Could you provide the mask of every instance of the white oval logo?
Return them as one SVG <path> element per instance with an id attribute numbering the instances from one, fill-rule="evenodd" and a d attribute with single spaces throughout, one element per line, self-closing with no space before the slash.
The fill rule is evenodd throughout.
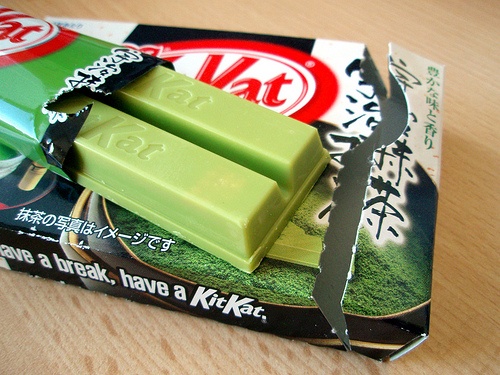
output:
<path id="1" fill-rule="evenodd" d="M 20 13 L 4 9 L 0 9 L 0 55 L 7 55 L 24 51 L 47 42 L 58 35 L 58 28 L 42 20 L 35 19 L 24 15 Z"/>

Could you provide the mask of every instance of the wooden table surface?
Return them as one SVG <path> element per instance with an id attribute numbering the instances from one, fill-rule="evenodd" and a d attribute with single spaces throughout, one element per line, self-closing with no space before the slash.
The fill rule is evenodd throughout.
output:
<path id="1" fill-rule="evenodd" d="M 3 5 L 42 18 L 48 16 L 86 18 L 287 35 L 304 37 L 336 39 L 366 43 L 379 69 L 386 73 L 387 43 L 394 42 L 446 66 L 444 134 L 442 156 L 442 170 L 434 263 L 430 338 L 410 353 L 393 362 L 380 363 L 357 354 L 313 346 L 152 307 L 8 271 L 0 271 L 0 374 L 32 374 L 283 373 L 392 373 L 486 374 L 500 373 L 499 294 L 499 202 L 500 150 L 498 116 L 500 57 L 500 2 L 481 0 L 417 1 L 407 0 L 376 2 L 372 1 L 268 0 L 264 2 L 241 0 L 182 1 L 4 0 Z"/>

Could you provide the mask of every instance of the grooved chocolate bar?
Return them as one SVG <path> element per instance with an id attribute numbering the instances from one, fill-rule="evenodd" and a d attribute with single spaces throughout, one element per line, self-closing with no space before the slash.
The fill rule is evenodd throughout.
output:
<path id="1" fill-rule="evenodd" d="M 157 67 L 110 96 L 110 102 L 113 106 L 165 130 L 270 178 L 277 182 L 286 199 L 291 198 L 301 189 L 317 163 L 326 161 L 326 151 L 322 148 L 317 132 L 314 128 L 261 107 L 169 69 Z"/>
<path id="2" fill-rule="evenodd" d="M 56 104 L 56 109 L 63 112 L 76 113 L 87 105 L 92 103 L 90 114 L 78 136 L 64 166 L 65 170 L 75 181 L 245 271 L 251 272 L 256 268 L 314 184 L 329 160 L 328 152 L 323 149 L 316 129 L 304 124 L 162 67 L 158 67 L 112 95 L 109 105 L 82 96 L 70 98 Z"/>

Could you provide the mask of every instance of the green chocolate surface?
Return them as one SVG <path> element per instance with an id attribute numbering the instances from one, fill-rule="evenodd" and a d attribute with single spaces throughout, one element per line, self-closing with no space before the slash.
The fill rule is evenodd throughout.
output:
<path id="1" fill-rule="evenodd" d="M 208 85 L 166 68 L 157 67 L 110 96 L 112 106 L 150 123 L 156 126 L 270 178 L 277 182 L 286 199 L 291 199 L 310 177 L 311 171 L 319 163 L 325 163 L 327 153 L 322 147 L 316 129 L 291 118 L 281 115 Z"/>
<path id="2" fill-rule="evenodd" d="M 201 107 L 179 110 L 179 102 L 167 100 L 153 107 L 149 98 L 141 99 L 146 93 L 141 91 L 133 102 L 122 103 L 124 110 L 140 115 L 145 121 L 97 101 L 82 97 L 70 98 L 56 105 L 56 109 L 62 112 L 76 113 L 89 103 L 93 103 L 90 114 L 77 138 L 64 166 L 65 170 L 75 181 L 220 258 L 247 272 L 252 272 L 259 264 L 314 184 L 329 160 L 328 152 L 322 148 L 318 134 L 314 128 L 240 99 L 194 80 L 193 90 L 206 90 L 214 109 L 207 111 Z M 160 119 L 152 126 L 149 121 L 156 113 Z M 163 68 L 154 70 L 171 72 Z M 198 142 L 201 137 L 209 141 Z"/>

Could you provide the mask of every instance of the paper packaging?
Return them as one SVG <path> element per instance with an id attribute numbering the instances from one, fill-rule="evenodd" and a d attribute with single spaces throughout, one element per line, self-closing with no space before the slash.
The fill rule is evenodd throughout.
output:
<path id="1" fill-rule="evenodd" d="M 0 181 L 0 265 L 5 268 L 52 279 L 144 303 L 156 305 L 252 329 L 339 349 L 348 348 L 376 359 L 395 359 L 426 339 L 429 332 L 431 273 L 439 175 L 444 71 L 442 66 L 394 45 L 390 46 L 391 91 L 388 95 L 364 45 L 356 43 L 275 36 L 67 19 L 50 19 L 55 23 L 172 61 L 178 71 L 317 127 L 332 158 L 331 164 L 260 266 L 251 276 L 240 271 L 92 193 L 51 172 L 46 172 L 31 192 L 16 188 L 31 163 L 17 153 L 1 152 L 0 169 L 7 171 Z"/>

